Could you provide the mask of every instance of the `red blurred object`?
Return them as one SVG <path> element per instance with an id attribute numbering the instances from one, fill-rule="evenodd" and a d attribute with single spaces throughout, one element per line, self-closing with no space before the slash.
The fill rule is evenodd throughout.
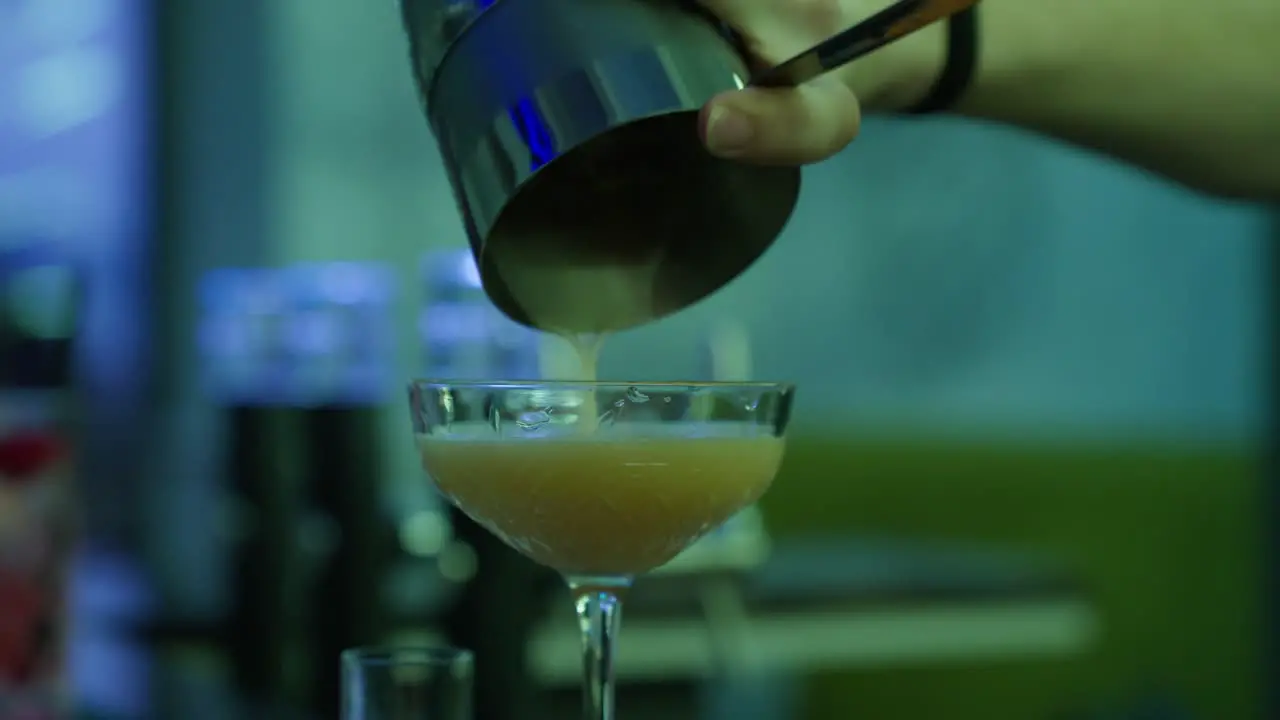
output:
<path id="1" fill-rule="evenodd" d="M 54 436 L 35 432 L 13 435 L 0 441 L 0 481 L 17 484 L 32 480 L 42 471 L 62 457 L 64 453 L 63 443 Z"/>
<path id="2" fill-rule="evenodd" d="M 39 622 L 49 611 L 47 595 L 30 578 L 6 572 L 0 569 L 0 606 L 5 610 L 0 615 L 0 681 L 6 684 L 29 682 L 34 669 Z"/>
<path id="3" fill-rule="evenodd" d="M 67 550 L 60 538 L 66 522 L 64 459 L 69 456 L 69 446 L 52 430 L 31 429 L 0 437 L 0 495 L 5 501 L 6 513 L 0 535 L 0 687 L 4 696 L 0 698 L 0 720 L 55 718 L 40 695 L 57 684 L 62 672 L 59 659 L 62 639 L 63 585 Z M 24 694 L 32 694 L 29 709 Z"/>

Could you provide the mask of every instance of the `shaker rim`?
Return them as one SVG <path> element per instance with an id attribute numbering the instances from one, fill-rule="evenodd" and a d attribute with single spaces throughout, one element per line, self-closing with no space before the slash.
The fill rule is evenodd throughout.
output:
<path id="1" fill-rule="evenodd" d="M 434 104 L 434 95 L 442 70 L 455 52 L 457 45 L 471 32 L 478 21 L 500 4 L 504 4 L 507 0 L 495 0 L 485 6 L 471 18 L 457 35 L 446 46 L 428 80 L 427 86 L 424 96 L 429 121 L 435 123 L 431 117 Z M 402 3 L 410 0 L 401 0 Z"/>

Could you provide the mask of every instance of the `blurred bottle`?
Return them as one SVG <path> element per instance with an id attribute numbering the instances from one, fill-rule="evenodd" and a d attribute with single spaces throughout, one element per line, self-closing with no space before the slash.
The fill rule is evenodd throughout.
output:
<path id="1" fill-rule="evenodd" d="M 401 380 L 394 371 L 394 333 L 389 319 L 396 291 L 391 271 L 381 264 L 339 263 L 297 265 L 286 268 L 221 269 L 209 273 L 202 282 L 201 355 L 206 387 L 221 400 L 249 405 L 311 405 L 328 404 L 366 405 L 386 402 Z"/>
<path id="2" fill-rule="evenodd" d="M 72 455 L 66 427 L 74 370 L 73 356 L 82 299 L 82 276 L 69 261 L 57 254 L 49 242 L 0 242 L 0 314 L 0 609 L 0 717 L 54 718 L 67 716 L 67 682 L 65 655 L 68 607 L 66 593 L 75 538 Z"/>
<path id="3" fill-rule="evenodd" d="M 515 323 L 502 315 L 485 295 L 481 285 L 479 272 L 469 250 L 442 250 L 428 253 L 423 259 L 422 267 L 425 286 L 424 301 L 419 320 L 419 333 L 422 344 L 424 377 L 455 379 L 535 379 L 539 377 L 539 357 L 540 339 L 538 333 Z"/>
<path id="4" fill-rule="evenodd" d="M 72 535 L 70 504 L 70 460 L 65 443 L 53 429 L 10 429 L 0 440 L 0 609 L 0 713 L 0 717 L 64 718 L 66 707 L 65 639 L 67 603 L 65 599 Z"/>
<path id="5" fill-rule="evenodd" d="M 201 281 L 200 368 L 206 389 L 219 402 L 236 405 L 263 405 L 284 404 L 290 401 L 291 358 L 287 332 L 291 307 L 288 289 L 276 270 L 256 269 L 219 269 L 208 273 Z"/>
<path id="6" fill-rule="evenodd" d="M 73 344 L 77 331 L 79 316 L 78 309 L 83 297 L 83 284 L 80 273 L 70 262 L 52 254 L 37 243 L 22 246 L 0 253 L 0 385 L 6 387 L 64 389 L 71 384 L 73 369 Z"/>
<path id="7" fill-rule="evenodd" d="M 394 332 L 389 321 L 395 296 L 394 273 L 381 264 L 337 262 L 288 268 L 285 273 L 290 301 L 287 336 L 293 366 L 288 374 L 297 382 L 295 395 L 306 404 L 370 405 L 388 401 L 401 380 L 394 372 Z"/>

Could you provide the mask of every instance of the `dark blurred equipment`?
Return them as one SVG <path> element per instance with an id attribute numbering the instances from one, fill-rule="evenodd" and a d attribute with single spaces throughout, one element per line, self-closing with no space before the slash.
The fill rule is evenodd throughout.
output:
<path id="1" fill-rule="evenodd" d="M 304 528 L 301 543 L 309 556 L 322 562 L 306 605 L 313 608 L 312 641 L 315 683 L 310 706 L 324 713 L 338 706 L 340 682 L 336 660 L 345 649 L 382 642 L 387 631 L 384 597 L 388 564 L 394 550 L 394 525 L 380 507 L 383 474 L 377 411 L 369 408 L 325 407 L 304 411 L 307 439 L 305 450 L 311 470 L 309 491 L 316 514 Z"/>
<path id="2" fill-rule="evenodd" d="M 229 651 L 239 687 L 253 703 L 329 712 L 338 705 L 340 687 L 337 660 L 343 649 L 380 642 L 386 632 L 383 593 L 387 565 L 393 551 L 394 526 L 382 517 L 377 417 L 375 409 L 335 407 L 312 408 L 238 407 L 231 411 L 231 475 L 234 479 L 236 554 L 234 611 L 229 619 Z"/>
<path id="3" fill-rule="evenodd" d="M 238 541 L 233 578 L 233 607 L 228 622 L 227 647 L 237 686 L 253 703 L 296 707 L 304 699 L 305 689 L 297 672 L 311 656 L 312 626 L 309 621 L 303 557 L 298 539 L 306 478 L 304 443 L 304 417 L 298 410 L 283 408 L 239 407 L 230 409 L 229 476 L 232 482 L 234 536 Z"/>
<path id="4" fill-rule="evenodd" d="M 451 644 L 475 651 L 477 658 L 475 684 L 475 720 L 532 720 L 543 716 L 537 710 L 542 704 L 537 694 L 538 687 L 527 665 L 527 646 L 543 614 L 541 599 L 547 597 L 551 588 L 560 585 L 557 576 L 522 556 L 493 534 L 455 509 L 451 513 L 457 538 L 474 548 L 477 559 L 477 571 L 445 620 Z M 565 605 L 565 597 L 557 597 Z"/>
<path id="5" fill-rule="evenodd" d="M 382 513 L 377 413 L 374 409 L 346 407 L 292 408 L 245 406 L 231 408 L 231 476 L 234 480 L 233 535 L 236 539 L 233 612 L 227 621 L 227 648 L 237 687 L 252 704 L 272 708 L 307 708 L 326 715 L 339 705 L 340 685 L 337 658 L 347 648 L 381 642 L 388 631 L 384 598 L 387 568 L 393 553 L 394 526 Z"/>

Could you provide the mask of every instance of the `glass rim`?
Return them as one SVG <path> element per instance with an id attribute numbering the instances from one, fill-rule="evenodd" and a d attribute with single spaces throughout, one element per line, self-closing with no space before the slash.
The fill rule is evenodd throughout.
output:
<path id="1" fill-rule="evenodd" d="M 615 389 L 624 391 L 633 387 L 678 390 L 710 390 L 769 390 L 781 393 L 794 392 L 795 383 L 763 381 L 678 381 L 614 380 L 592 381 L 562 380 L 457 380 L 430 378 L 409 380 L 409 388 L 452 389 L 527 390 Z"/>
<path id="2" fill-rule="evenodd" d="M 363 667 L 390 667 L 395 666 L 448 667 L 465 666 L 470 669 L 474 664 L 474 654 L 469 649 L 444 646 L 406 645 L 404 646 L 366 646 L 349 648 L 341 652 L 340 659 L 343 664 L 357 664 Z"/>

